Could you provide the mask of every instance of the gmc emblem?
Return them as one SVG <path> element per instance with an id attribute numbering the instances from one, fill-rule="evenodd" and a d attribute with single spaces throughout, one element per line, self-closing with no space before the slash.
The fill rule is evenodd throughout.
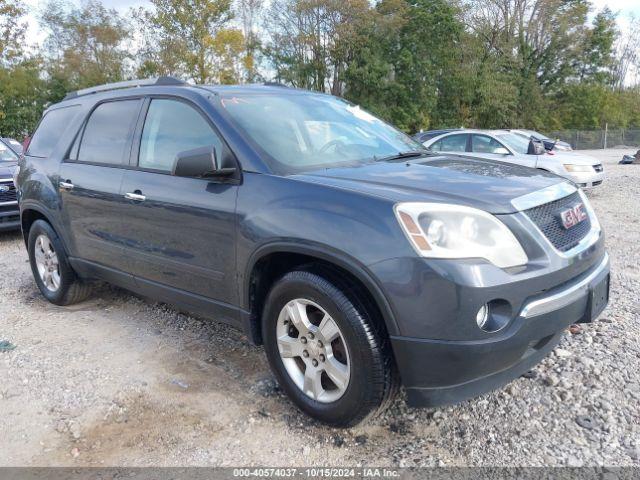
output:
<path id="1" fill-rule="evenodd" d="M 570 208 L 560 212 L 560 217 L 562 224 L 565 229 L 569 229 L 573 227 L 587 218 L 583 203 L 580 203 Z"/>

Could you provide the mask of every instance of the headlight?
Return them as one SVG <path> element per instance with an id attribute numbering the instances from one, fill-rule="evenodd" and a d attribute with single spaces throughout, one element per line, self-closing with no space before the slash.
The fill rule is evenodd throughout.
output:
<path id="1" fill-rule="evenodd" d="M 469 207 L 446 204 L 424 203 L 399 203 L 394 209 L 399 222 L 408 239 L 418 254 L 424 257 L 435 258 L 484 258 L 500 268 L 506 268 L 525 264 L 529 260 L 522 247 L 511 231 L 496 217 L 484 211 Z"/>
<path id="2" fill-rule="evenodd" d="M 569 172 L 576 173 L 583 172 L 590 172 L 594 171 L 594 170 L 593 166 L 587 165 L 583 165 L 563 164 L 564 168 Z"/>

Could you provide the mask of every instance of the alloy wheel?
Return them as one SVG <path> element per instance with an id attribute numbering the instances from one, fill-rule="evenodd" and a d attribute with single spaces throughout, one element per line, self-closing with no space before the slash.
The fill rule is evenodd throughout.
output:
<path id="1" fill-rule="evenodd" d="M 60 273 L 60 269 L 58 257 L 49 238 L 45 234 L 41 234 L 36 238 L 35 245 L 35 261 L 38 273 L 42 282 L 49 291 L 55 292 L 59 289 L 61 281 Z"/>
<path id="2" fill-rule="evenodd" d="M 346 342 L 335 320 L 319 305 L 309 300 L 300 298 L 288 302 L 280 312 L 276 329 L 278 350 L 286 371 L 297 387 L 309 397 L 319 402 L 326 403 L 334 402 L 343 396 L 348 386 L 350 377 L 350 361 Z"/>

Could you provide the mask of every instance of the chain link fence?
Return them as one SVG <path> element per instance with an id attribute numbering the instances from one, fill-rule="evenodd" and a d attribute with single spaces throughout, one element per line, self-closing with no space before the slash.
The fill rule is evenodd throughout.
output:
<path id="1" fill-rule="evenodd" d="M 574 149 L 597 149 L 623 147 L 628 148 L 640 148 L 640 129 L 603 129 L 601 130 L 565 130 L 553 131 L 547 132 L 550 138 L 563 140 L 571 144 Z"/>

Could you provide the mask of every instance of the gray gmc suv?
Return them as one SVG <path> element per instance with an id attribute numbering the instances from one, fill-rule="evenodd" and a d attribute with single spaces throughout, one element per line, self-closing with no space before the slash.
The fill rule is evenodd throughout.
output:
<path id="1" fill-rule="evenodd" d="M 505 163 L 429 153 L 421 145 L 355 105 L 335 97 L 278 86 L 195 86 L 167 77 L 109 85 L 71 93 L 62 102 L 47 109 L 18 168 L 17 182 L 22 228 L 35 281 L 45 298 L 60 306 L 80 301 L 90 293 L 91 280 L 100 280 L 238 327 L 256 344 L 264 344 L 267 358 L 282 388 L 299 408 L 320 421 L 339 426 L 354 425 L 385 407 L 403 384 L 411 406 L 437 406 L 461 401 L 499 387 L 530 369 L 554 348 L 568 324 L 593 321 L 608 303 L 609 262 L 600 225 L 585 195 L 570 182 L 552 174 Z"/>

